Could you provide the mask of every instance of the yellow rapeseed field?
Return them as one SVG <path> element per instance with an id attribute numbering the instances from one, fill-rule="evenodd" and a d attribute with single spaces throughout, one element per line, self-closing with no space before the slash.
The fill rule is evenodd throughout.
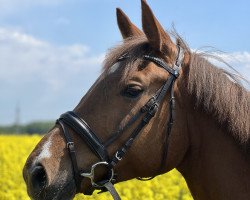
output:
<path id="1" fill-rule="evenodd" d="M 26 186 L 23 180 L 22 175 L 22 169 L 27 157 L 34 147 L 38 142 L 41 138 L 41 136 L 35 135 L 30 136 L 26 135 L 0 135 L 0 200 L 24 200 L 29 199 L 26 192 Z M 150 181 L 145 182 L 141 182 L 137 180 L 133 180 L 122 183 L 116 184 L 116 187 L 123 200 L 191 200 L 192 198 L 187 187 L 185 182 L 182 176 L 175 170 L 173 170 L 167 174 L 159 176 L 154 179 Z M 99 194 L 95 194 L 92 196 L 77 195 L 74 200 L 84 200 L 82 199 L 91 200 L 104 200 L 111 199 L 111 196 L 107 193 Z"/>

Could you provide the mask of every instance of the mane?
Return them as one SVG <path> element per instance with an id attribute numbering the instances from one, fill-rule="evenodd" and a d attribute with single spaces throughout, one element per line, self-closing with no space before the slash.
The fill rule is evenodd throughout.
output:
<path id="1" fill-rule="evenodd" d="M 212 115 L 220 125 L 227 128 L 237 140 L 243 143 L 249 141 L 250 135 L 250 93 L 237 81 L 238 77 L 223 69 L 219 68 L 212 64 L 206 59 L 210 55 L 203 53 L 195 53 L 191 53 L 191 60 L 187 76 L 188 78 L 188 93 L 194 97 L 197 106 L 201 107 L 206 112 Z M 149 45 L 147 39 L 143 36 L 136 38 L 131 38 L 126 40 L 121 44 L 109 50 L 106 57 L 103 69 L 104 73 L 109 71 L 110 68 L 116 63 L 119 58 L 125 54 L 129 57 L 122 66 L 124 69 L 122 73 L 125 73 L 121 76 L 126 78 L 128 73 L 138 68 L 132 66 L 140 66 L 142 55 L 154 53 L 152 49 Z M 176 38 L 178 43 L 187 51 L 191 52 L 181 37 L 175 32 L 171 34 Z M 220 62 L 225 63 L 221 58 L 217 58 Z"/>
<path id="2" fill-rule="evenodd" d="M 129 62 L 134 61 L 135 61 L 135 59 L 143 55 L 147 52 L 148 52 L 149 48 L 148 42 L 145 36 L 139 36 L 141 37 L 137 37 L 129 38 L 125 40 L 120 44 L 108 50 L 108 54 L 107 52 L 104 62 L 103 69 L 105 71 L 109 70 L 109 69 L 112 65 L 116 63 L 119 58 L 124 55 L 128 55 L 128 58 Z"/>
<path id="3" fill-rule="evenodd" d="M 250 137 L 250 94 L 239 82 L 237 76 L 223 69 L 217 67 L 212 64 L 206 59 L 209 55 L 202 53 L 192 53 L 191 58 L 190 67 L 188 77 L 188 87 L 189 93 L 195 97 L 196 104 L 202 107 L 205 111 L 209 113 L 216 118 L 220 125 L 225 126 L 233 135 L 237 139 L 242 143 L 246 143 Z"/>

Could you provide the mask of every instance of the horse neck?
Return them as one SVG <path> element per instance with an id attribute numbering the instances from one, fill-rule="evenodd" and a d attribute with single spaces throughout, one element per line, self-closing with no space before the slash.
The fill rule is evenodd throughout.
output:
<path id="1" fill-rule="evenodd" d="M 213 117 L 206 114 L 200 110 L 196 110 L 190 109 L 188 116 L 188 131 L 190 142 L 190 146 L 184 160 L 177 169 L 182 173 L 186 180 L 191 192 L 195 199 L 221 199 L 219 200 L 228 199 L 250 199 L 250 160 L 243 148 L 240 146 L 230 133 L 223 130 L 213 118 Z"/>

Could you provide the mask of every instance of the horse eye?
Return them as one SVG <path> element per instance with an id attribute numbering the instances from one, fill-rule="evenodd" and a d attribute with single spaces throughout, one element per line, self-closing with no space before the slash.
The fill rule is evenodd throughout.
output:
<path id="1" fill-rule="evenodd" d="M 122 91 L 122 96 L 125 96 L 131 98 L 135 98 L 139 96 L 143 91 L 144 90 L 140 87 L 136 85 L 129 85 L 125 88 L 126 89 Z"/>

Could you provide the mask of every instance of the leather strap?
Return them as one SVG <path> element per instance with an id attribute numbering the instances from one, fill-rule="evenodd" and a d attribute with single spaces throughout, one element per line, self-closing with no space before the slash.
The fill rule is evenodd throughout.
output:
<path id="1" fill-rule="evenodd" d="M 162 59 L 148 55 L 145 55 L 144 58 L 146 60 L 152 61 L 152 62 L 156 63 L 156 64 L 164 69 L 169 72 L 169 73 L 177 78 L 178 77 L 178 73 L 175 72 L 177 71 L 167 65 Z"/>
<path id="2" fill-rule="evenodd" d="M 86 122 L 78 116 L 72 111 L 70 111 L 65 113 L 60 116 L 59 120 L 63 122 L 73 129 L 78 135 L 84 139 L 84 140 L 95 154 L 103 161 L 109 160 L 107 152 L 104 146 L 100 141 L 100 140 L 90 128 Z"/>
<path id="3" fill-rule="evenodd" d="M 127 122 L 125 126 L 119 128 L 118 131 L 111 135 L 111 136 L 104 144 L 104 145 L 106 148 L 111 145 L 114 141 L 120 137 L 124 131 L 125 131 L 137 120 L 141 117 L 142 113 L 140 110 L 136 113 L 136 114 L 132 116 L 128 122 Z"/>
<path id="4" fill-rule="evenodd" d="M 56 122 L 58 125 L 59 123 L 63 131 L 65 140 L 66 142 L 66 146 L 69 152 L 72 165 L 72 170 L 74 174 L 75 183 L 76 185 L 77 191 L 80 191 L 80 180 L 81 178 L 78 169 L 79 169 L 78 166 L 77 162 L 75 149 L 74 144 L 74 143 L 71 136 L 68 131 L 68 130 L 60 120 L 59 118 Z"/>
<path id="5" fill-rule="evenodd" d="M 111 182 L 108 182 L 104 184 L 104 187 L 109 191 L 112 196 L 114 200 L 121 200 L 121 199 L 114 186 Z"/>

